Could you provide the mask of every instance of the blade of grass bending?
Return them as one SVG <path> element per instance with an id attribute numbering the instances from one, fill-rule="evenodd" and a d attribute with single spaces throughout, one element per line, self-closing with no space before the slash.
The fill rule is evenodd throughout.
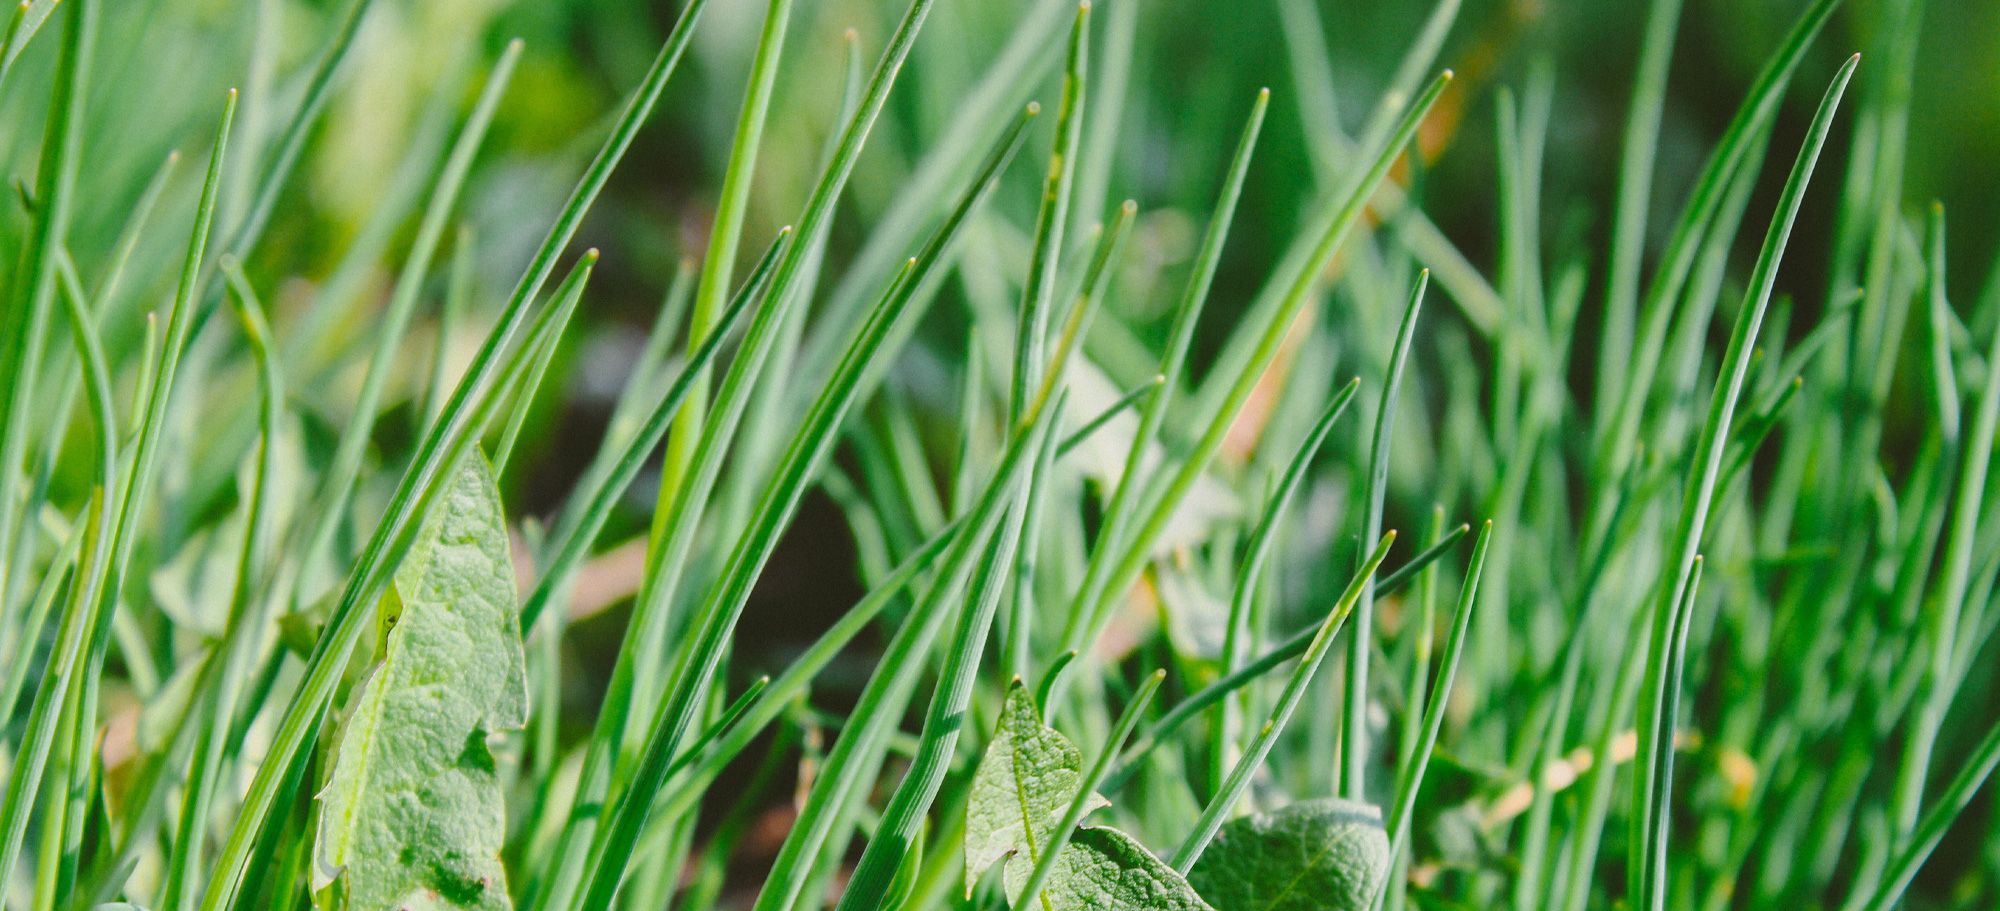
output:
<path id="1" fill-rule="evenodd" d="M 14 582 L 8 571 L 13 556 L 19 508 L 16 478 L 25 468 L 33 413 L 51 316 L 57 304 L 57 262 L 72 220 L 96 19 L 96 0 L 73 0 L 66 22 L 51 87 L 50 106 L 37 169 L 36 207 L 20 275 L 26 286 L 15 291 L 17 299 L 7 303 L 0 345 L 0 376 L 5 378 L 7 389 L 0 414 L 0 556 L 0 611 L 13 603 Z"/>
<path id="2" fill-rule="evenodd" d="M 1105 776 L 1166 676 L 1164 668 L 1149 674 L 1133 694 L 1091 766 L 1077 782 L 1077 790 L 1025 881 L 1020 894 L 1025 898 L 1040 897 L 1040 890 L 1053 870 L 1055 862 L 1090 808 L 1098 786 Z"/>
<path id="3" fill-rule="evenodd" d="M 1374 587 L 1372 577 L 1364 580 L 1357 605 L 1354 635 L 1349 639 L 1342 716 L 1342 772 L 1337 792 L 1354 800 L 1366 801 L 1367 767 L 1372 758 L 1367 720 L 1369 669 L 1373 651 Z M 1363 541 L 1380 535 L 1387 489 L 1391 436 L 1401 383 L 1429 278 L 1428 269 L 1420 270 L 1406 308 L 1390 358 L 1371 440 L 1368 481 L 1366 491 Z"/>
<path id="4" fill-rule="evenodd" d="M 253 582 L 262 576 L 270 559 L 272 515 L 266 504 L 273 475 L 278 471 L 275 443 L 282 416 L 284 389 L 282 375 L 272 356 L 270 328 L 261 303 L 237 263 L 232 260 L 222 264 L 232 303 L 259 370 L 260 434 L 250 496 L 245 511 L 245 536 L 238 563 L 223 645 L 201 673 L 203 678 L 196 700 L 202 704 L 198 715 L 188 719 L 200 732 L 187 773 L 178 823 L 167 856 L 168 872 L 159 897 L 159 911 L 176 911 L 194 902 L 215 790 L 226 740 L 263 633 L 269 623 L 274 604 Z"/>
<path id="5" fill-rule="evenodd" d="M 1137 771 L 1140 761 L 1188 720 L 1234 691 L 1241 688 L 1281 664 L 1304 653 L 1317 635 L 1318 624 L 1298 630 L 1286 640 L 1184 699 L 1147 727 L 1106 781 L 1105 789 L 1115 791 Z M 1469 533 L 1469 525 L 1461 524 L 1383 579 L 1377 586 L 1378 597 L 1385 597 L 1399 591 L 1422 571 L 1451 550 Z"/>
<path id="6" fill-rule="evenodd" d="M 1695 472 L 1687 481 L 1675 536 L 1670 539 L 1666 577 L 1654 607 L 1645 667 L 1650 696 L 1641 702 L 1640 747 L 1636 756 L 1633 819 L 1633 865 L 1640 908 L 1660 909 L 1665 901 L 1666 831 L 1653 820 L 1654 802 L 1667 785 L 1659 778 L 1654 759 L 1671 736 L 1654 707 L 1664 705 L 1673 612 L 1686 596 L 1724 457 L 1726 439 L 1754 351 L 1757 333 L 1770 302 L 1776 273 L 1834 115 L 1860 58 L 1856 54 L 1843 65 L 1821 102 L 1787 182 L 1751 276 L 1750 289 L 1736 321 L 1722 361 L 1723 368 L 1691 463 Z"/>
<path id="7" fill-rule="evenodd" d="M 1618 400 L 1607 421 L 1598 425 L 1593 456 L 1594 469 L 1606 480 L 1620 476 L 1635 452 L 1644 402 L 1658 371 L 1673 310 L 1690 276 L 1716 210 L 1722 205 L 1732 178 L 1758 138 L 1769 134 L 1764 130 L 1808 47 L 1842 0 L 1817 0 L 1804 12 L 1762 70 L 1709 157 L 1679 217 L 1640 307 L 1637 341 L 1631 347 L 1632 358 L 1615 389 Z M 1587 868 L 1589 864 L 1576 864 L 1573 869 Z"/>
<path id="8" fill-rule="evenodd" d="M 1208 802 L 1194 826 L 1168 863 L 1184 875 L 1191 869 L 1249 785 L 1251 776 L 1262 763 L 1304 696 L 1306 688 L 1326 657 L 1339 630 L 1354 610 L 1366 581 L 1373 576 L 1395 541 L 1396 532 L 1392 530 L 1385 533 L 1314 634 L 1298 665 L 1282 690 L 1269 718 L 1232 770 L 1222 787 Z"/>
<path id="9" fill-rule="evenodd" d="M 1151 379 L 1134 387 L 1062 440 L 1056 447 L 1055 453 L 1058 459 L 1068 454 L 1125 411 L 1136 406 L 1149 395 L 1156 394 L 1163 386 L 1165 379 L 1164 375 L 1156 375 Z"/>
<path id="10" fill-rule="evenodd" d="M 918 753 L 890 799 L 876 832 L 870 839 L 840 900 L 840 911 L 855 911 L 869 901 L 879 901 L 899 868 L 936 796 L 955 749 L 977 669 L 997 606 L 997 599 L 976 597 L 961 608 L 958 623 L 939 672 L 939 679 L 923 724 Z M 1092 268 L 1100 273 L 1086 281 L 1084 292 L 1074 301 L 1040 384 L 1018 426 L 1033 427 L 1039 449 L 1042 437 L 1053 433 L 1052 402 L 1068 365 L 1102 299 L 1103 266 L 1112 259 L 1130 224 L 1131 204 L 1107 232 Z M 980 572 L 1004 578 L 1006 558 L 996 569 L 992 551 L 987 552 Z"/>
<path id="11" fill-rule="evenodd" d="M 1244 545 L 1244 555 L 1230 599 L 1220 667 L 1225 675 L 1241 669 L 1245 650 L 1251 647 L 1251 608 L 1262 577 L 1276 544 L 1278 530 L 1326 437 L 1359 391 L 1360 379 L 1356 376 L 1336 392 L 1296 450 L 1269 496 L 1253 531 Z M 1222 720 L 1216 725 L 1212 753 L 1219 764 L 1236 738 L 1235 706 L 1224 702 Z M 1217 765 L 1214 780 L 1220 781 L 1226 771 Z"/>
<path id="12" fill-rule="evenodd" d="M 280 780 L 291 770 L 292 760 L 318 730 L 346 659 L 362 633 L 364 609 L 386 587 L 390 574 L 413 540 L 418 521 L 438 495 L 444 474 L 471 447 L 476 429 L 470 425 L 476 402 L 489 396 L 501 356 L 527 319 L 534 298 L 658 99 L 686 47 L 707 0 L 690 0 L 651 66 L 525 270 L 492 329 L 434 425 L 419 445 L 381 523 L 354 567 L 306 669 L 305 676 L 280 721 L 269 755 L 252 781 L 202 904 L 202 911 L 218 911 L 232 905 L 266 817 L 291 783 Z"/>
<path id="13" fill-rule="evenodd" d="M 1649 6 L 1636 64 L 1629 105 L 1624 128 L 1609 245 L 1603 323 L 1596 389 L 1611 390 L 1620 388 L 1632 347 L 1655 163 L 1664 108 L 1666 83 L 1683 0 L 1654 0 Z M 1598 405 L 1598 424 L 1604 424 L 1615 397 L 1605 395 Z"/>
<path id="14" fill-rule="evenodd" d="M 1391 840 L 1389 856 L 1398 856 L 1407 845 L 1416 799 L 1441 730 L 1471 618 L 1477 604 L 1477 592 L 1494 526 L 1490 520 L 1483 524 L 1468 565 L 1435 682 L 1424 708 L 1420 738 L 1411 753 L 1412 760 L 1399 774 L 1386 824 Z M 1375 906 L 1381 906 L 1383 896 L 1377 895 Z"/>
<path id="15" fill-rule="evenodd" d="M 92 542 L 91 575 L 83 586 L 73 586 L 73 599 L 60 630 L 62 654 L 49 670 L 58 674 L 38 692 L 34 714 L 47 718 L 47 710 L 59 703 L 61 716 L 34 727 L 29 761 L 18 769 L 39 777 L 52 745 L 46 740 L 62 730 L 77 741 L 68 747 L 72 756 L 90 757 L 101 669 L 108 647 L 112 620 L 136 535 L 137 515 L 147 497 L 168 399 L 194 302 L 194 292 L 215 208 L 218 185 L 237 97 L 230 91 L 215 141 L 215 149 L 196 212 L 192 234 L 167 324 L 171 348 L 164 344 L 151 374 L 141 381 L 147 393 L 130 457 L 119 480 L 113 445 L 107 440 L 101 445 L 100 514 L 93 514 L 96 539 Z M 67 818 L 49 820 L 52 828 L 64 830 L 64 842 L 81 839 L 81 802 L 85 797 L 94 765 L 88 757 L 67 770 L 55 769 L 70 789 Z M 109 437 L 113 426 L 107 385 L 92 390 L 90 400 L 100 436 Z M 18 813 L 33 803 L 40 781 L 30 782 L 17 791 L 10 780 L 9 809 Z M 80 283 L 71 280 L 72 321 L 82 332 L 89 329 Z M 0 847 L 0 869 L 11 869 L 20 841 L 8 830 Z M 74 858 L 66 858 L 56 877 L 66 887 L 75 876 Z M 88 18 L 80 7 L 73 27 L 88 28 Z M 11 830 L 16 821 L 10 819 L 0 829 Z M 101 378 L 85 374 L 94 387 Z M 79 345 L 90 361 L 89 345 Z M 51 791 L 50 800 L 62 800 Z"/>
<path id="16" fill-rule="evenodd" d="M 1318 286 L 1323 269 L 1366 208 L 1368 196 L 1414 137 L 1418 125 L 1449 83 L 1451 71 L 1441 73 L 1405 113 L 1387 144 L 1371 153 L 1369 166 L 1357 179 L 1343 201 L 1322 219 L 1323 228 L 1309 258 L 1295 275 L 1281 303 L 1264 327 L 1247 363 L 1207 422 L 1199 439 L 1165 485 L 1153 485 L 1147 496 L 1144 521 L 1124 540 L 1116 542 L 1115 568 L 1101 569 L 1097 556 L 1071 613 L 1072 624 L 1062 647 L 1079 649 L 1096 639 L 1110 618 L 1108 609 L 1115 596 L 1139 576 L 1150 554 L 1151 545 L 1165 527 L 1178 505 L 1219 451 L 1229 427 L 1276 354 L 1290 326 Z"/>
<path id="17" fill-rule="evenodd" d="M 1085 613 L 1095 609 L 1095 602 L 1110 585 L 1111 564 L 1122 543 L 1142 490 L 1145 458 L 1161 426 L 1185 368 L 1189 346 L 1207 298 L 1236 209 L 1269 102 L 1269 89 L 1260 90 L 1241 134 L 1186 285 L 1177 305 L 1160 363 L 1161 390 L 1147 400 L 1121 470 L 1120 479 L 1105 512 L 1105 523 L 1093 544 L 1083 583 L 1069 608 L 1060 651 L 1083 652 Z"/>
<path id="18" fill-rule="evenodd" d="M 309 558 L 327 551 L 347 509 L 375 421 L 384 387 L 393 368 L 438 245 L 495 112 L 521 56 L 523 45 L 518 39 L 509 43 L 494 67 L 472 111 L 454 143 L 434 185 L 410 249 L 381 317 L 366 371 L 310 514 L 316 518 L 308 525 L 298 525 L 291 543 Z M 299 580 L 295 573 L 279 593 L 287 610 L 294 609 Z M 454 277 L 456 282 L 458 263 L 454 261 Z"/>

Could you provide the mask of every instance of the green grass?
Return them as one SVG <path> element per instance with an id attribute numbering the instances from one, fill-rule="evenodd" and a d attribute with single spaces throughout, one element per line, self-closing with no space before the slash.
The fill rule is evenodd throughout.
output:
<path id="1" fill-rule="evenodd" d="M 1642 16 L 1494 3 L 1151 5 L 1133 0 L 495 3 L 27 1 L 0 22 L 0 153 L 14 182 L 0 232 L 0 654 L 0 909 L 458 909 L 988 908 L 1200 910 L 1970 908 L 2000 903 L 2000 740 L 1990 646 L 2000 615 L 2000 498 L 1989 483 L 2000 420 L 2000 278 L 1990 170 L 1953 167 L 1989 148 L 1977 86 L 1951 67 L 1992 17 L 1923 0 L 1799 0 L 1756 11 L 1658 0 Z"/>

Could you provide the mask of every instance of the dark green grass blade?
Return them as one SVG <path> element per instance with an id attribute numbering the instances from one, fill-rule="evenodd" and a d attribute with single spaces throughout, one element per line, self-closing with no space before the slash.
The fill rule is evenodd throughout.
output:
<path id="1" fill-rule="evenodd" d="M 1343 709 L 1343 764 L 1339 792 L 1353 800 L 1366 800 L 1366 770 L 1372 759 L 1367 717 L 1369 672 L 1373 646 L 1374 616 L 1374 588 L 1372 576 L 1363 580 L 1360 597 L 1356 604 L 1355 634 L 1349 639 Z M 1380 399 L 1370 449 L 1368 481 L 1365 494 L 1364 540 L 1374 539 L 1380 534 L 1387 491 L 1390 442 L 1402 379 L 1429 280 L 1429 270 L 1422 270 L 1414 285 L 1393 347 Z"/>
<path id="2" fill-rule="evenodd" d="M 1759 327 L 1770 302 L 1776 273 L 1834 115 L 1859 59 L 1857 54 L 1842 67 L 1822 100 L 1788 180 L 1752 274 L 1749 294 L 1737 318 L 1723 360 L 1723 380 L 1718 383 L 1693 459 L 1675 535 L 1670 539 L 1669 576 L 1660 589 L 1652 617 L 1645 671 L 1652 697 L 1641 702 L 1640 747 L 1635 760 L 1636 781 L 1633 818 L 1636 894 L 1641 907 L 1657 910 L 1665 906 L 1666 834 L 1663 817 L 1656 823 L 1653 810 L 1667 786 L 1653 763 L 1663 744 L 1670 745 L 1672 734 L 1654 708 L 1666 704 L 1662 691 L 1672 684 L 1666 678 L 1673 614 L 1686 596 L 1726 450 L 1726 439 L 1745 381 Z"/>

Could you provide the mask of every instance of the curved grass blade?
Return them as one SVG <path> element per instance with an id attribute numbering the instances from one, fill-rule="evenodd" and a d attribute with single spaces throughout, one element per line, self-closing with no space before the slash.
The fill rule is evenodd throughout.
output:
<path id="1" fill-rule="evenodd" d="M 1369 666 L 1372 660 L 1374 617 L 1374 587 L 1372 577 L 1364 580 L 1356 609 L 1356 629 L 1349 641 L 1343 709 L 1343 763 L 1339 793 L 1356 801 L 1366 801 L 1366 769 L 1372 758 L 1367 720 Z M 1371 442 L 1363 535 L 1365 540 L 1379 535 L 1387 490 L 1391 433 L 1403 375 L 1429 279 L 1429 270 L 1420 271 L 1410 297 L 1390 358 Z"/>
<path id="2" fill-rule="evenodd" d="M 1726 438 L 1744 385 L 1759 328 L 1770 301 L 1778 267 L 1833 118 L 1860 57 L 1856 54 L 1844 64 L 1821 102 L 1788 180 L 1751 276 L 1750 291 L 1736 321 L 1723 360 L 1723 375 L 1715 391 L 1692 462 L 1695 472 L 1687 481 L 1675 536 L 1670 539 L 1669 571 L 1653 612 L 1645 673 L 1651 697 L 1643 701 L 1640 722 L 1641 743 L 1635 761 L 1636 781 L 1633 816 L 1636 894 L 1641 908 L 1661 909 L 1665 902 L 1666 831 L 1663 817 L 1655 820 L 1655 807 L 1668 785 L 1659 775 L 1655 759 L 1672 736 L 1654 707 L 1665 705 L 1672 613 L 1686 596 L 1726 450 Z"/>

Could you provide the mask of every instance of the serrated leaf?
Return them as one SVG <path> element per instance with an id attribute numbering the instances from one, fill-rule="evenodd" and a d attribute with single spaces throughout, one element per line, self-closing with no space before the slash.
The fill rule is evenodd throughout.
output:
<path id="1" fill-rule="evenodd" d="M 1297 802 L 1270 813 L 1241 817 L 1223 826 L 1191 872 L 1189 880 L 1205 899 L 1231 911 L 1367 911 L 1385 881 L 1390 864 L 1388 841 L 1378 807 L 1334 797 Z"/>
<path id="2" fill-rule="evenodd" d="M 1083 758 L 1074 744 L 1044 723 L 1026 685 L 1016 679 L 1006 696 L 999 728 L 981 760 L 972 783 L 967 809 L 965 884 L 968 896 L 984 872 L 996 863 L 1004 863 L 1003 880 L 1010 903 L 1018 903 L 1019 892 L 1077 792 L 1083 772 Z M 1109 804 L 1103 797 L 1092 795 L 1092 810 Z"/>
<path id="3" fill-rule="evenodd" d="M 1173 869 L 1124 832 L 1108 827 L 1080 827 L 1060 854 L 1043 893 L 1048 911 L 1214 911 L 1209 904 Z"/>
<path id="4" fill-rule="evenodd" d="M 1002 877 L 1009 904 L 1023 908 L 1022 893 L 1044 846 L 1050 844 L 1080 786 L 1084 773 L 1081 753 L 1070 740 L 1044 724 L 1027 686 L 1017 680 L 1007 693 L 999 729 L 976 770 L 969 801 L 966 836 L 966 886 L 968 893 L 995 863 L 1002 864 Z M 1178 873 L 1125 833 L 1108 827 L 1079 827 L 1062 848 L 1041 890 L 1040 911 L 1211 911 Z M 1089 811 L 1109 805 L 1109 801 L 1094 792 L 1086 799 Z"/>
<path id="5" fill-rule="evenodd" d="M 497 732 L 518 729 L 526 722 L 527 691 L 509 546 L 497 490 L 483 458 L 475 452 L 461 464 L 395 577 L 383 614 L 391 623 L 383 658 L 360 692 L 340 739 L 330 776 L 322 792 L 313 887 L 320 906 L 357 911 L 415 908 L 511 909 L 499 853 L 506 829 L 504 798 L 487 738 Z"/>

